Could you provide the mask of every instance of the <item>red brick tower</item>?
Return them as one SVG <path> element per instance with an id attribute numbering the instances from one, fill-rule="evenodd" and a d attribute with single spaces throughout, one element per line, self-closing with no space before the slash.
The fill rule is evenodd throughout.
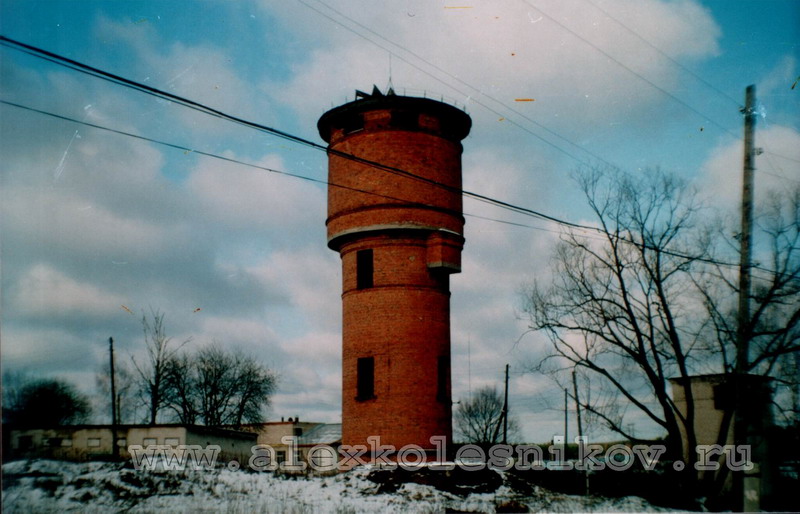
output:
<path id="1" fill-rule="evenodd" d="M 376 88 L 371 95 L 358 92 L 356 100 L 328 111 L 317 122 L 321 137 L 329 143 L 328 246 L 341 254 L 343 270 L 343 362 L 342 439 L 345 445 L 367 444 L 367 436 L 380 436 L 380 443 L 400 448 L 411 443 L 430 450 L 430 436 L 444 436 L 449 444 L 452 435 L 450 365 L 449 274 L 460 272 L 460 254 L 464 243 L 461 186 L 461 142 L 471 129 L 471 117 L 457 108 L 431 99 L 382 94 Z M 363 161 L 375 162 L 387 167 L 382 169 Z"/>

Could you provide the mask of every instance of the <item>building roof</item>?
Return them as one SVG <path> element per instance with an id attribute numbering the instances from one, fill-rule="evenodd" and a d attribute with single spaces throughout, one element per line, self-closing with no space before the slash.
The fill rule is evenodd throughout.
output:
<path id="1" fill-rule="evenodd" d="M 188 431 L 196 433 L 248 439 L 253 438 L 254 434 L 248 431 L 225 427 L 172 423 L 165 424 L 120 424 L 115 426 L 108 424 L 86 424 L 42 426 L 9 427 L 18 430 L 24 431 L 37 430 L 73 431 L 83 430 L 110 430 L 115 429 L 119 431 L 124 431 L 132 429 L 151 429 L 174 428 L 183 428 Z"/>
<path id="2" fill-rule="evenodd" d="M 332 424 L 322 424 L 318 425 L 307 432 L 299 438 L 298 443 L 299 446 L 308 445 L 327 444 L 331 444 L 340 442 L 342 437 L 342 427 L 341 423 L 336 423 Z"/>
<path id="3" fill-rule="evenodd" d="M 718 373 L 716 374 L 708 374 L 694 375 L 687 377 L 678 377 L 670 378 L 669 381 L 671 382 L 680 384 L 687 380 L 691 381 L 722 382 L 733 378 L 737 375 L 734 373 Z M 744 374 L 742 375 L 743 380 L 750 382 L 768 382 L 773 380 L 773 378 L 768 376 L 751 374 Z"/>

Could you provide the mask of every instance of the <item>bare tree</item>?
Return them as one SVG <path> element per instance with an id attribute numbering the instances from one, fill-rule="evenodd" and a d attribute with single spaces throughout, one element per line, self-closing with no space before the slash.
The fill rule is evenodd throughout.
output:
<path id="1" fill-rule="evenodd" d="M 610 429 L 634 441 L 642 441 L 628 428 L 631 415 L 642 416 L 667 432 L 667 444 L 671 457 L 679 458 L 682 453 L 681 429 L 691 449 L 696 445 L 694 400 L 688 379 L 683 382 L 687 408 L 684 415 L 671 400 L 669 380 L 701 373 L 732 373 L 735 368 L 737 268 L 726 263 L 737 262 L 733 243 L 728 254 L 702 222 L 695 193 L 687 183 L 655 169 L 639 179 L 616 171 L 594 169 L 577 176 L 598 230 L 569 229 L 563 234 L 553 256 L 554 274 L 551 283 L 536 283 L 526 290 L 523 308 L 531 329 L 546 333 L 552 345 L 540 368 L 553 374 L 565 387 L 568 375 L 574 368 L 589 389 L 581 398 L 581 408 Z M 747 370 L 752 373 L 772 374 L 781 358 L 798 351 L 798 321 L 800 317 L 799 194 L 773 203 L 764 217 L 760 240 L 765 250 L 760 254 L 771 270 L 754 273 L 753 309 L 748 325 L 751 344 Z"/>
<path id="2" fill-rule="evenodd" d="M 201 422 L 207 425 L 238 425 L 251 422 L 261 422 L 277 384 L 277 376 L 250 356 L 237 351 L 226 351 L 217 344 L 210 344 L 192 355 L 183 354 L 172 359 L 168 367 L 167 391 L 170 407 L 182 422 L 188 423 Z"/>
<path id="3" fill-rule="evenodd" d="M 750 344 L 748 359 L 743 368 L 746 372 L 768 375 L 788 380 L 792 383 L 797 380 L 797 373 L 786 373 L 792 366 L 794 357 L 789 355 L 800 350 L 800 187 L 796 187 L 792 192 L 771 193 L 757 222 L 758 238 L 762 251 L 755 254 L 756 265 L 753 270 L 752 288 L 750 296 L 751 312 L 745 327 Z M 735 347 L 738 329 L 734 303 L 739 294 L 738 270 L 718 265 L 706 269 L 696 278 L 714 333 L 713 339 L 717 346 L 718 366 L 728 372 L 737 368 Z M 719 231 L 717 257 L 722 260 L 738 259 L 738 233 L 728 228 Z"/>
<path id="4" fill-rule="evenodd" d="M 136 377 L 129 366 L 122 362 L 115 362 L 115 385 L 117 417 L 117 423 L 130 423 L 135 422 L 137 418 L 136 386 Z M 99 411 L 104 413 L 111 409 L 104 407 L 110 404 L 111 385 L 110 372 L 110 365 L 105 361 L 97 373 L 95 379 L 97 393 L 96 395 L 98 404 L 105 406 Z"/>
<path id="5" fill-rule="evenodd" d="M 500 442 L 503 434 L 501 429 L 503 410 L 503 399 L 497 391 L 490 387 L 484 387 L 477 390 L 471 399 L 460 402 L 454 414 L 454 422 L 457 435 L 461 441 L 480 444 L 492 444 Z M 507 423 L 509 440 L 517 436 L 519 430 L 517 421 L 510 416 Z"/>
<path id="6" fill-rule="evenodd" d="M 155 424 L 159 410 L 165 405 L 165 380 L 169 363 L 183 346 L 191 340 L 186 340 L 176 345 L 172 344 L 172 338 L 167 336 L 164 321 L 165 315 L 159 311 L 151 311 L 150 318 L 144 313 L 141 322 L 143 327 L 144 341 L 147 359 L 141 364 L 132 356 L 132 362 L 138 376 L 143 398 L 148 406 L 149 412 L 149 424 Z"/>
<path id="7" fill-rule="evenodd" d="M 168 363 L 166 374 L 166 404 L 175 414 L 181 423 L 188 424 L 196 424 L 199 415 L 196 405 L 196 399 L 199 393 L 196 388 L 193 369 L 194 359 L 186 354 L 174 356 Z"/>
<path id="8" fill-rule="evenodd" d="M 626 427 L 625 418 L 628 409 L 634 408 L 667 432 L 674 458 L 680 456 L 681 440 L 679 416 L 670 396 L 669 378 L 689 376 L 695 335 L 702 322 L 685 298 L 687 274 L 694 260 L 677 254 L 689 246 L 697 207 L 692 190 L 683 182 L 656 170 L 639 181 L 615 171 L 594 169 L 577 177 L 598 225 L 598 232 L 590 233 L 577 229 L 566 231 L 555 250 L 553 283 L 546 285 L 534 284 L 526 295 L 524 309 L 530 321 L 530 328 L 544 332 L 552 343 L 551 352 L 541 366 L 559 378 L 563 371 L 576 370 L 596 391 L 594 395 L 583 395 L 581 407 L 613 430 L 633 440 L 638 440 Z M 693 420 L 687 419 L 689 445 L 695 445 Z M 687 387 L 687 402 L 692 405 L 691 392 Z M 696 246 L 689 254 L 698 254 Z"/>
<path id="9" fill-rule="evenodd" d="M 778 359 L 775 372 L 775 378 L 782 386 L 783 391 L 774 400 L 778 408 L 777 410 L 778 422 L 787 426 L 793 426 L 799 435 L 800 433 L 800 352 L 796 352 L 792 354 L 788 354 Z"/>

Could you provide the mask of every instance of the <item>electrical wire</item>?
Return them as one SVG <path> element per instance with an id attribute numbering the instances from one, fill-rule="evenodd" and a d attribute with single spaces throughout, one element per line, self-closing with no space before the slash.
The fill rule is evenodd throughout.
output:
<path id="1" fill-rule="evenodd" d="M 520 206 L 481 194 L 465 190 L 414 174 L 402 169 L 366 159 L 330 148 L 284 131 L 228 114 L 200 103 L 105 71 L 30 45 L 0 35 L 0 44 L 29 54 L 86 74 L 107 80 L 113 83 L 136 90 L 155 97 L 169 100 L 181 105 L 203 113 L 273 135 L 347 160 L 423 182 L 476 200 L 520 214 L 552 222 L 564 226 L 596 233 L 643 249 L 657 251 L 665 255 L 688 260 L 729 267 L 738 267 L 739 263 L 729 263 L 704 257 L 692 256 L 662 248 L 658 248 L 617 235 L 604 232 L 599 228 L 580 224 L 560 219 L 532 209 Z M 768 272 L 775 273 L 774 271 L 763 269 Z M 144 137 L 131 135 L 140 138 Z"/>
<path id="2" fill-rule="evenodd" d="M 532 0 L 520 0 L 520 1 L 536 10 L 545 17 L 572 35 L 590 46 L 607 58 L 615 63 L 662 94 L 670 98 L 692 112 L 734 137 L 738 137 L 732 130 L 719 123 L 684 101 L 631 68 L 578 33 L 568 27 L 532 2 Z"/>
<path id="3" fill-rule="evenodd" d="M 444 184 L 412 173 L 405 170 L 366 159 L 327 147 L 301 137 L 261 124 L 228 114 L 200 103 L 99 69 L 59 55 L 0 35 L 0 44 L 21 50 L 32 55 L 83 73 L 103 79 L 159 98 L 164 99 L 206 114 L 254 129 L 339 157 L 387 172 L 400 175 L 444 189 L 450 192 L 457 192 L 467 197 L 515 212 L 567 226 L 593 231 L 597 231 L 596 227 L 590 227 L 562 220 L 537 211 L 492 198 L 484 195 Z"/>
<path id="4" fill-rule="evenodd" d="M 741 102 L 729 95 L 686 67 L 659 48 L 643 36 L 628 26 L 592 0 L 584 0 L 584 1 L 603 13 L 609 18 L 625 29 L 674 65 L 690 75 L 703 84 L 714 91 L 722 97 L 730 101 L 738 108 L 744 107 Z"/>
<path id="5" fill-rule="evenodd" d="M 389 39 L 320 0 L 313 0 L 342 18 L 405 52 L 439 72 L 533 124 L 550 134 L 595 158 L 598 161 L 613 167 L 613 165 L 601 157 L 506 104 L 467 82 L 400 44 Z M 306 7 L 370 43 L 394 56 L 437 81 L 461 94 L 470 98 L 477 104 L 526 132 L 578 162 L 585 165 L 590 165 L 585 160 L 549 141 L 520 124 L 508 115 L 493 108 L 465 93 L 447 82 L 379 43 L 311 5 L 304 0 L 298 1 Z M 625 69 L 669 97 L 716 125 L 729 134 L 736 137 L 735 133 L 711 119 L 687 103 L 661 88 L 553 18 L 536 6 L 532 6 L 567 31 L 582 40 Z M 609 13 L 590 0 L 584 0 L 608 16 L 682 70 L 691 75 L 721 96 L 741 109 L 741 103 L 681 64 Z M 761 172 L 790 180 L 795 180 L 766 170 Z M 777 154 L 765 149 L 764 153 L 769 153 L 776 156 L 791 160 L 795 159 Z"/>
<path id="6" fill-rule="evenodd" d="M 311 177 L 304 175 L 246 162 L 236 159 L 188 147 L 183 145 L 172 143 L 109 127 L 50 112 L 9 101 L 0 99 L 0 104 L 6 105 L 69 122 L 163 146 L 177 150 L 240 165 L 331 187 L 344 189 L 410 205 L 435 209 L 458 216 L 462 215 L 496 223 L 554 233 L 561 232 L 531 225 L 462 212 L 443 207 L 430 205 L 401 198 Z"/>
<path id="7" fill-rule="evenodd" d="M 743 108 L 741 103 L 703 78 L 686 67 L 663 51 L 592 0 L 583 0 L 603 13 L 609 18 L 621 26 L 673 64 L 690 75 L 725 99 L 730 101 L 739 108 Z M 710 121 L 732 136 L 736 137 L 735 133 L 696 110 L 687 103 L 658 86 L 607 53 L 554 18 L 532 3 L 532 0 L 524 0 L 525 3 L 536 9 L 546 17 L 576 37 L 588 44 L 623 68 L 649 84 L 653 87 L 694 112 Z M 765 148 L 764 153 L 799 163 L 799 160 L 773 152 Z M 760 172 L 788 180 L 799 181 L 777 173 L 773 173 L 766 170 Z"/>
<path id="8" fill-rule="evenodd" d="M 174 149 L 244 166 L 311 182 L 379 197 L 389 200 L 402 202 L 414 206 L 433 208 L 456 215 L 462 215 L 496 223 L 554 233 L 561 234 L 561 232 L 531 225 L 462 212 L 400 198 L 375 192 L 294 173 L 263 166 L 216 154 L 195 149 L 179 144 L 171 143 L 93 123 L 27 106 L 6 100 L 0 99 L 0 104 L 6 105 L 58 119 L 167 147 Z M 590 231 L 596 235 L 585 234 L 573 234 L 578 237 L 603 241 L 610 238 L 645 249 L 655 249 L 628 239 L 604 232 L 598 228 L 579 225 L 553 218 L 559 224 Z M 663 254 L 685 259 L 726 267 L 739 267 L 739 263 L 730 263 L 713 259 L 696 257 L 686 255 L 664 249 L 657 249 Z M 782 273 L 752 264 L 750 268 L 774 275 L 785 275 Z"/>
<path id="9" fill-rule="evenodd" d="M 385 37 L 320 0 L 314 0 L 346 20 L 376 36 L 387 43 L 402 50 L 430 67 L 471 90 L 480 96 L 488 99 L 529 122 L 557 138 L 586 153 L 598 161 L 610 166 L 614 166 L 600 156 L 540 123 L 528 116 L 470 84 L 458 76 L 449 72 L 426 59 L 422 56 Z M 471 95 L 464 92 L 407 59 L 401 56 L 370 38 L 316 8 L 303 0 L 297 0 L 313 11 L 361 38 L 394 56 L 421 72 L 453 90 L 463 96 L 470 98 L 473 102 L 482 107 L 562 153 L 580 163 L 586 165 L 591 165 L 587 161 L 564 149 L 539 135 L 517 122 L 506 113 L 497 110 L 487 105 Z"/>

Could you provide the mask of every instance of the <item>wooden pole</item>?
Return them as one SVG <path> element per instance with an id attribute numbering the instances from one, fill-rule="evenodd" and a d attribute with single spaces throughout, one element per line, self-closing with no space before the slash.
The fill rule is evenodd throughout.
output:
<path id="1" fill-rule="evenodd" d="M 117 405 L 115 382 L 114 354 L 113 343 L 113 337 L 109 337 L 109 351 L 111 402 L 111 419 L 112 441 L 112 455 L 115 459 L 119 457 L 119 449 L 117 443 L 117 425 L 119 417 Z"/>
<path id="2" fill-rule="evenodd" d="M 572 374 L 573 390 L 576 407 L 579 446 L 583 445 L 583 437 L 581 413 L 581 409 L 579 401 L 576 373 L 573 368 Z M 588 470 L 584 468 L 583 470 L 584 478 L 584 494 L 589 495 L 589 485 Z M 579 449 L 579 455 L 582 455 L 582 450 Z"/>
<path id="3" fill-rule="evenodd" d="M 505 390 L 503 412 L 503 436 L 502 443 L 507 445 L 507 432 L 508 410 L 508 402 L 509 380 L 509 364 L 506 364 L 505 371 Z"/>

